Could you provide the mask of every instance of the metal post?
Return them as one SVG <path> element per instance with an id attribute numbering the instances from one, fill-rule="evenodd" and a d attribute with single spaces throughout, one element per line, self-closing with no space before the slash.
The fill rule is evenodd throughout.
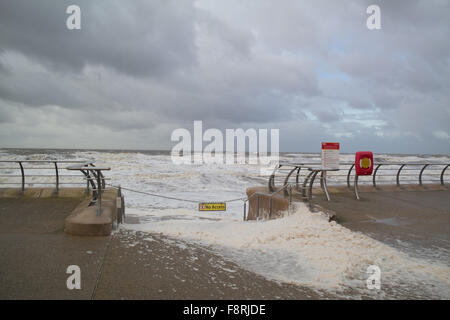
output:
<path id="1" fill-rule="evenodd" d="M 106 185 L 103 173 L 102 173 L 100 169 L 98 172 L 98 176 L 99 175 L 101 179 L 102 187 L 104 190 L 106 187 Z"/>
<path id="2" fill-rule="evenodd" d="M 275 174 L 277 170 L 278 169 L 282 167 L 281 163 L 280 165 L 279 163 L 274 169 L 269 179 L 268 187 L 270 192 L 274 192 L 274 187 Z"/>
<path id="3" fill-rule="evenodd" d="M 93 193 L 93 198 L 96 199 L 98 198 L 99 188 L 95 186 L 95 183 L 96 181 L 98 185 L 99 177 L 98 172 L 96 172 L 95 168 L 91 170 L 89 169 L 87 169 L 88 174 L 90 171 L 93 177 L 91 181 L 92 181 Z"/>
<path id="4" fill-rule="evenodd" d="M 21 161 L 17 162 L 19 163 L 21 171 L 22 179 L 22 184 L 21 189 L 22 193 L 24 192 L 25 188 L 25 180 L 24 169 Z"/>
<path id="5" fill-rule="evenodd" d="M 122 196 L 120 184 L 117 189 L 117 197 L 116 202 L 118 198 L 119 200 L 120 198 L 120 210 L 118 210 L 119 216 L 120 217 L 117 217 L 118 224 L 123 223 L 123 211 L 124 209 L 122 203 Z"/>
<path id="6" fill-rule="evenodd" d="M 420 186 L 424 185 L 422 183 L 422 175 L 424 171 L 429 165 L 430 164 L 427 164 L 423 166 L 420 172 L 419 177 L 419 182 Z"/>
<path id="7" fill-rule="evenodd" d="M 328 192 L 327 187 L 326 176 L 327 178 L 327 172 L 323 172 L 322 170 L 321 179 L 322 183 L 322 187 L 326 195 L 327 201 L 330 201 L 331 199 Z"/>
<path id="8" fill-rule="evenodd" d="M 86 181 L 86 189 L 85 193 L 87 197 L 88 196 L 90 191 L 90 184 L 92 184 L 93 188 L 93 189 L 95 189 L 95 185 L 93 181 L 92 181 L 90 177 L 89 170 L 79 170 L 85 175 Z M 93 198 L 97 199 L 96 198 L 96 191 L 94 190 L 93 193 Z"/>
<path id="9" fill-rule="evenodd" d="M 302 196 L 303 200 L 306 200 L 307 199 L 306 194 L 306 190 L 307 184 L 310 178 L 313 174 L 315 172 L 311 171 L 305 179 L 303 183 L 302 190 Z"/>
<path id="10" fill-rule="evenodd" d="M 288 174 L 285 179 L 284 182 L 284 186 L 287 186 L 288 182 L 289 179 L 292 174 L 297 168 L 295 166 Z M 288 192 L 286 188 L 283 191 L 285 196 L 288 196 Z"/>
<path id="11" fill-rule="evenodd" d="M 358 191 L 358 178 L 359 176 L 355 174 L 354 185 L 354 189 L 355 195 L 357 199 L 357 200 L 361 200 L 360 199 Z"/>
<path id="12" fill-rule="evenodd" d="M 289 215 L 291 213 L 292 197 L 292 185 L 289 185 L 289 196 L 288 211 Z"/>
<path id="13" fill-rule="evenodd" d="M 400 173 L 401 171 L 406 164 L 402 164 L 399 169 L 397 173 L 396 180 L 397 186 L 400 186 L 400 179 L 399 181 Z"/>
<path id="14" fill-rule="evenodd" d="M 86 183 L 87 181 L 86 188 L 86 192 L 85 190 L 86 196 L 89 195 L 90 185 L 89 176 L 90 175 L 86 176 Z"/>
<path id="15" fill-rule="evenodd" d="M 374 172 L 373 177 L 373 185 L 376 189 L 377 188 L 376 183 L 376 175 L 378 170 L 381 166 L 383 164 L 378 164 Z"/>
<path id="16" fill-rule="evenodd" d="M 324 171 L 321 171 L 320 180 L 320 186 L 323 191 L 324 186 L 323 183 L 324 174 Z"/>
<path id="17" fill-rule="evenodd" d="M 441 174 L 440 178 L 441 184 L 442 185 L 444 186 L 445 185 L 444 180 L 444 174 L 446 170 L 450 165 L 450 164 L 447 164 L 442 171 Z"/>
<path id="18" fill-rule="evenodd" d="M 55 193 L 58 193 L 59 191 L 59 175 L 57 163 L 55 160 L 54 164 L 55 168 L 56 180 L 56 186 Z"/>
<path id="19" fill-rule="evenodd" d="M 351 172 L 355 165 L 356 164 L 352 164 L 349 170 L 348 169 L 347 179 L 347 183 L 348 189 L 351 189 L 350 184 L 350 178 Z"/>
<path id="20" fill-rule="evenodd" d="M 244 210 L 243 221 L 246 221 L 246 200 L 244 200 L 244 204 L 243 207 L 244 205 Z"/>
<path id="21" fill-rule="evenodd" d="M 100 174 L 97 173 L 97 192 L 98 196 L 97 200 L 98 204 L 97 202 L 98 209 L 97 212 L 97 216 L 100 216 L 102 213 L 102 187 L 101 178 Z"/>
<path id="22" fill-rule="evenodd" d="M 299 190 L 299 175 L 301 168 L 301 166 L 299 166 L 297 171 L 296 178 L 296 188 L 298 192 Z"/>
<path id="23" fill-rule="evenodd" d="M 316 170 L 312 172 L 313 174 L 310 181 L 309 192 L 309 204 L 311 210 L 312 208 L 312 194 L 313 184 L 316 177 L 319 171 Z"/>

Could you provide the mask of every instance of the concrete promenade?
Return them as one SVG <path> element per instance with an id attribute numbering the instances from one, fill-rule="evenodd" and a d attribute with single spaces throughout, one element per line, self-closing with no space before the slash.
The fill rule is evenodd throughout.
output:
<path id="1" fill-rule="evenodd" d="M 318 294 L 309 289 L 271 281 L 241 268 L 232 262 L 226 260 L 198 246 L 159 235 L 152 235 L 122 230 L 106 237 L 72 236 L 64 233 L 64 220 L 79 203 L 85 199 L 83 190 L 63 191 L 58 198 L 51 196 L 51 190 L 26 190 L 24 197 L 10 190 L 0 190 L 0 299 L 274 299 L 308 299 L 319 298 Z M 67 277 L 66 270 L 69 265 L 78 265 L 81 270 L 81 290 L 68 290 L 66 284 Z"/>
<path id="2" fill-rule="evenodd" d="M 23 196 L 8 190 L 0 190 L 0 299 L 310 299 L 333 298 L 332 294 L 316 292 L 308 288 L 271 281 L 246 270 L 202 247 L 160 235 L 119 230 L 110 236 L 84 237 L 67 235 L 64 231 L 64 220 L 85 197 L 83 190 L 61 190 L 59 197 L 53 196 L 51 190 L 30 189 Z M 361 192 L 361 201 L 356 201 L 352 193 L 344 190 L 330 188 L 332 201 L 326 202 L 320 191 L 314 192 L 314 203 L 326 210 L 333 211 L 338 222 L 351 229 L 365 233 L 374 238 L 418 255 L 440 254 L 439 259 L 449 262 L 450 238 L 450 192 L 445 188 L 423 191 L 401 189 L 394 191 Z M 78 265 L 81 269 L 81 290 L 68 290 L 66 284 L 67 277 L 66 270 L 69 265 Z"/>
<path id="3" fill-rule="evenodd" d="M 400 249 L 416 256 L 437 259 L 450 265 L 450 190 L 439 185 L 427 186 L 429 187 L 407 186 L 402 188 L 394 187 L 387 187 L 376 190 L 371 187 L 362 187 L 360 191 L 361 200 L 356 200 L 354 193 L 346 188 L 329 188 L 331 192 L 331 201 L 327 202 L 324 195 L 317 189 L 312 202 L 324 211 L 328 210 L 335 215 L 334 219 L 342 225 L 352 230 L 361 232 L 389 245 Z"/>

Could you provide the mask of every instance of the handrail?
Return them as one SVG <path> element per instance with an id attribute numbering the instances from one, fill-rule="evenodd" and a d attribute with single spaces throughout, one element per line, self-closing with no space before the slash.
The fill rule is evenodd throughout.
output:
<path id="1" fill-rule="evenodd" d="M 28 167 L 27 170 L 55 170 L 55 193 L 59 193 L 60 177 L 65 176 L 73 177 L 75 175 L 60 175 L 58 164 L 71 164 L 65 169 L 79 171 L 84 174 L 86 181 L 86 194 L 89 195 L 89 186 L 92 186 L 93 195 L 89 205 L 97 204 L 97 216 L 101 215 L 102 211 L 102 194 L 106 187 L 105 178 L 102 171 L 109 170 L 111 169 L 107 167 L 94 166 L 95 160 L 0 160 L 0 163 L 18 163 L 21 173 L 21 193 L 25 191 L 26 182 L 25 177 L 26 177 L 24 163 L 44 163 L 53 164 L 53 167 Z M 28 175 L 32 177 L 50 177 L 54 175 L 42 174 L 35 175 Z M 39 182 L 33 181 L 32 184 L 49 184 L 49 182 Z M 10 168 L 0 167 L 0 170 L 12 170 L 15 168 Z M 13 175 L 7 174 L 1 177 L 18 177 Z M 6 183 L 0 182 L 0 185 Z"/>
<path id="2" fill-rule="evenodd" d="M 20 184 L 21 192 L 23 193 L 27 184 L 49 184 L 49 182 L 38 182 L 34 181 L 29 183 L 26 182 L 26 178 L 25 169 L 30 170 L 55 170 L 55 193 L 59 193 L 60 183 L 60 177 L 58 164 L 74 164 L 93 165 L 94 160 L 0 160 L 0 163 L 16 163 L 19 165 L 18 169 L 20 169 L 21 175 L 21 183 L 17 182 L 7 183 L 8 184 Z M 53 164 L 53 167 L 26 167 L 23 165 L 32 163 L 42 164 L 44 163 Z M 27 175 L 30 177 L 48 177 L 53 175 L 47 175 L 40 174 L 36 175 Z M 16 168 L 10 168 L 0 167 L 0 170 L 13 170 Z M 13 175 L 5 175 L 2 177 L 16 177 Z M 0 182 L 0 185 L 7 184 L 3 182 Z"/>
<path id="3" fill-rule="evenodd" d="M 400 187 L 401 183 L 410 182 L 400 178 L 403 176 L 415 176 L 415 173 L 411 174 L 411 171 L 417 171 L 417 180 L 419 185 L 423 185 L 425 181 L 438 181 L 436 180 L 430 180 L 430 177 L 434 175 L 439 171 L 441 184 L 445 186 L 444 175 L 450 164 L 445 163 L 417 162 L 408 163 L 394 162 L 380 162 L 374 164 L 374 170 L 372 178 L 372 183 L 375 188 L 377 188 L 377 177 L 381 176 L 387 178 L 391 176 L 390 172 L 395 171 L 395 181 L 391 181 Z M 289 163 L 284 162 L 277 165 L 274 170 L 269 179 L 269 191 L 273 192 L 276 188 L 276 182 L 281 183 L 283 185 L 287 184 L 297 169 L 295 180 L 297 190 L 300 191 L 299 181 L 300 171 L 302 167 L 313 165 L 321 165 L 317 162 Z M 352 188 L 350 181 L 354 170 L 355 162 L 340 162 L 340 170 L 347 170 L 346 177 L 346 182 L 348 189 Z M 332 181 L 338 183 L 343 182 L 339 179 L 344 177 L 342 174 L 336 174 L 331 177 L 337 180 Z M 429 172 L 425 178 L 425 171 Z M 388 180 L 383 180 L 383 182 L 390 181 Z M 444 167 L 443 169 L 436 167 Z M 381 171 L 385 171 L 384 175 Z M 406 174 L 402 172 L 407 171 Z"/>
<path id="4" fill-rule="evenodd" d="M 381 182 L 387 182 L 391 181 L 399 187 L 403 184 L 410 184 L 414 181 L 423 187 L 425 181 L 432 182 L 440 182 L 444 187 L 446 184 L 444 179 L 446 171 L 450 166 L 450 164 L 446 163 L 418 162 L 379 162 L 374 164 L 374 170 L 372 176 L 372 183 L 373 187 L 378 189 L 377 181 L 377 177 L 382 177 L 386 178 Z M 295 187 L 297 191 L 301 192 L 304 199 L 311 198 L 306 196 L 307 182 L 314 181 L 317 173 L 311 172 L 303 176 L 303 182 L 300 187 L 300 171 L 302 167 L 307 167 L 312 165 L 317 166 L 321 164 L 318 162 L 312 162 L 292 163 L 282 162 L 277 165 L 274 170 L 269 179 L 269 191 L 273 192 L 276 188 L 276 182 L 282 183 L 282 188 L 292 184 L 288 183 L 296 170 Z M 341 162 L 339 171 L 346 170 L 346 175 L 338 173 L 331 177 L 333 182 L 338 184 L 346 182 L 347 187 L 351 190 L 353 186 L 356 197 L 359 198 L 357 191 L 357 178 L 355 175 L 355 183 L 352 187 L 350 181 L 355 168 L 355 162 Z M 415 177 L 415 180 L 407 180 L 408 177 Z M 321 179 L 321 187 L 323 188 L 324 179 Z M 439 180 L 433 178 L 439 174 Z M 394 181 L 388 179 L 395 176 Z M 425 175 L 425 170 L 429 173 Z M 312 189 L 312 184 L 308 187 Z M 286 196 L 287 191 L 284 188 Z M 402 176 L 406 179 L 401 179 Z"/>
<path id="5" fill-rule="evenodd" d="M 78 170 L 83 173 L 88 181 L 90 181 L 93 187 L 93 198 L 91 203 L 97 203 L 97 216 L 100 216 L 102 213 L 102 194 L 105 188 L 105 179 L 101 171 L 110 170 L 110 167 L 97 167 L 92 164 L 84 164 L 82 165 L 77 165 L 69 166 L 65 169 L 70 170 Z M 97 183 L 95 186 L 94 179 L 90 178 L 90 171 L 94 177 Z"/>

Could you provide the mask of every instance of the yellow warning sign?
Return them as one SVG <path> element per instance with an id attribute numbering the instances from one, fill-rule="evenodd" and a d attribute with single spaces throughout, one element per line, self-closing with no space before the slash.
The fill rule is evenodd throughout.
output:
<path id="1" fill-rule="evenodd" d="M 226 203 L 199 203 L 199 211 L 226 211 Z"/>

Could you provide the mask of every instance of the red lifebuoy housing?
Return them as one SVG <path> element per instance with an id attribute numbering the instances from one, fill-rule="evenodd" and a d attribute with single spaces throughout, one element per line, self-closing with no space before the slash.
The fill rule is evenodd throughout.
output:
<path id="1" fill-rule="evenodd" d="M 357 151 L 355 155 L 355 169 L 356 175 L 371 175 L 373 171 L 373 153 L 369 151 Z"/>

